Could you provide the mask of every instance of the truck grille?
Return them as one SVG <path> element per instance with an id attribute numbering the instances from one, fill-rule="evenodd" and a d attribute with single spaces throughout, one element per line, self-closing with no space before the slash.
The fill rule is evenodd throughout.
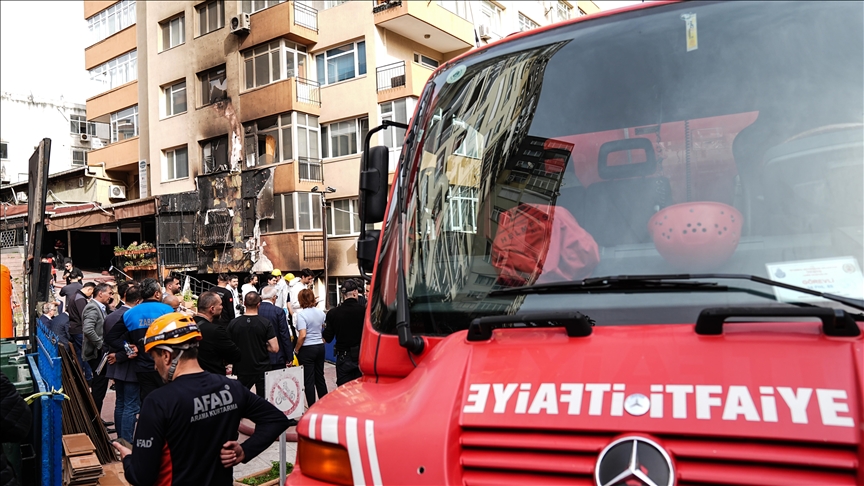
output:
<path id="1" fill-rule="evenodd" d="M 814 484 L 855 485 L 858 465 L 857 447 L 819 444 L 748 440 L 731 440 L 727 438 L 675 436 L 656 436 L 674 460 L 679 485 L 696 484 L 731 484 L 810 485 Z M 605 434 L 517 431 L 498 429 L 467 428 L 462 430 L 460 458 L 464 484 L 471 486 L 483 485 L 568 484 L 594 485 L 593 474 L 597 457 L 602 450 L 617 434 Z"/>

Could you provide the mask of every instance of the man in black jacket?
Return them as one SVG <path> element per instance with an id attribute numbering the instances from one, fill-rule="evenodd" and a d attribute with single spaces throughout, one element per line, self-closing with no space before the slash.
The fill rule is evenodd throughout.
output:
<path id="1" fill-rule="evenodd" d="M 87 282 L 81 289 L 76 292 L 71 305 L 68 309 L 69 319 L 69 325 L 70 343 L 74 344 L 75 352 L 85 374 L 86 381 L 90 382 L 92 378 L 92 373 L 91 368 L 87 362 L 82 356 L 83 344 L 83 311 L 90 299 L 96 286 L 95 282 Z"/>
<path id="2" fill-rule="evenodd" d="M 359 352 L 365 316 L 365 307 L 358 302 L 358 284 L 353 280 L 347 280 L 340 288 L 344 298 L 341 304 L 327 313 L 325 322 L 326 326 L 322 334 L 323 339 L 329 343 L 336 337 L 334 349 L 336 360 L 337 387 L 362 376 L 359 366 Z"/>
<path id="3" fill-rule="evenodd" d="M 209 292 L 213 292 L 220 296 L 222 304 L 222 309 L 221 313 L 214 322 L 223 326 L 227 326 L 235 317 L 235 305 L 237 304 L 234 299 L 233 293 L 228 287 L 230 280 L 229 276 L 226 274 L 219 274 L 217 277 L 218 284 L 207 291 Z"/>
<path id="4" fill-rule="evenodd" d="M 4 374 L 0 373 L 0 442 L 9 443 L 20 442 L 26 438 L 30 429 L 32 417 L 30 409 L 10 381 Z M 0 448 L 0 486 L 15 486 L 19 484 L 12 468 L 8 463 L 1 447 Z"/>
<path id="5" fill-rule="evenodd" d="M 225 376 L 227 364 L 237 364 L 241 359 L 241 352 L 238 346 L 232 341 L 227 332 L 227 327 L 217 323 L 222 311 L 222 301 L 219 295 L 213 292 L 205 292 L 198 297 L 198 313 L 194 318 L 203 337 L 199 345 L 198 363 L 206 371 Z"/>

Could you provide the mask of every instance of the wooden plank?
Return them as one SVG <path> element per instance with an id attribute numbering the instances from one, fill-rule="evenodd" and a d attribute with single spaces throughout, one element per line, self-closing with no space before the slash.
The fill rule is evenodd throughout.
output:
<path id="1" fill-rule="evenodd" d="M 80 433 L 78 434 L 63 435 L 62 440 L 65 454 L 68 456 L 73 456 L 87 454 L 94 451 L 95 447 L 89 437 L 86 434 Z"/>

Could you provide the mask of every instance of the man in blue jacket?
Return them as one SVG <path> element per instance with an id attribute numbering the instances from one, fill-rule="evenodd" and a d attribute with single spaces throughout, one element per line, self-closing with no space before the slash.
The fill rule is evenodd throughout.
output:
<path id="1" fill-rule="evenodd" d="M 118 288 L 123 304 L 119 307 L 106 318 L 104 326 L 108 348 L 108 365 L 107 378 L 114 380 L 116 396 L 114 418 L 118 438 L 122 438 L 132 443 L 136 417 L 140 409 L 140 397 L 135 364 L 133 360 L 136 358 L 135 348 L 128 346 L 133 353 L 126 353 L 126 347 L 128 334 L 120 335 L 112 334 L 111 331 L 118 323 L 122 324 L 124 314 L 140 302 L 140 292 L 136 286 L 123 283 Z M 114 341 L 108 340 L 106 336 L 114 336 Z"/>
<path id="2" fill-rule="evenodd" d="M 285 368 L 288 363 L 293 363 L 293 343 L 288 325 L 285 311 L 275 305 L 278 295 L 278 290 L 273 286 L 266 286 L 262 291 L 261 295 L 262 301 L 258 309 L 258 315 L 270 321 L 276 334 L 279 346 L 279 351 L 275 353 L 269 353 L 271 366 L 271 370 L 281 369 Z"/>

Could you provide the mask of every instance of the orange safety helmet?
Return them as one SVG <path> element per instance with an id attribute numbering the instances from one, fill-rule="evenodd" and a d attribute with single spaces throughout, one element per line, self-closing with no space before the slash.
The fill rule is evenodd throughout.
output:
<path id="1" fill-rule="evenodd" d="M 159 317 L 150 325 L 146 333 L 144 341 L 145 352 L 148 352 L 155 347 L 163 347 L 163 349 L 171 350 L 176 347 L 183 349 L 187 348 L 191 345 L 197 345 L 197 342 L 188 343 L 191 340 L 197 341 L 202 339 L 201 333 L 197 325 L 193 319 L 181 313 L 174 312 Z"/>

